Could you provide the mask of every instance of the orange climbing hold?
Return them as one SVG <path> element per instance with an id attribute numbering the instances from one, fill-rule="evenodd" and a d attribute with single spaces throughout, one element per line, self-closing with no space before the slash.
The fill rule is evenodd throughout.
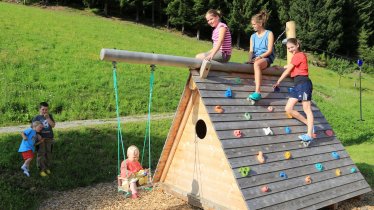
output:
<path id="1" fill-rule="evenodd" d="M 215 111 L 218 113 L 223 113 L 224 112 L 223 108 L 219 105 L 215 106 Z"/>
<path id="2" fill-rule="evenodd" d="M 259 151 L 257 156 L 257 160 L 262 164 L 263 163 L 265 163 L 265 158 L 262 151 Z"/>
<path id="3" fill-rule="evenodd" d="M 284 153 L 284 158 L 288 160 L 289 159 L 291 158 L 291 152 L 287 151 Z"/>
<path id="4" fill-rule="evenodd" d="M 307 176 L 305 179 L 305 183 L 307 184 L 311 184 L 312 180 L 310 176 Z"/>
<path id="5" fill-rule="evenodd" d="M 287 118 L 291 119 L 292 118 L 293 118 L 291 114 L 287 113 L 286 114 Z"/>

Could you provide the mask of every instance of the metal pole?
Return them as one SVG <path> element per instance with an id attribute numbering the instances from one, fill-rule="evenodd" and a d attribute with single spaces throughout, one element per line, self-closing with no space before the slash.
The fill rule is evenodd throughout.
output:
<path id="1" fill-rule="evenodd" d="M 363 62 L 362 60 L 358 60 L 357 63 L 359 67 L 359 79 L 360 89 L 359 87 L 360 95 L 360 121 L 364 121 L 362 115 L 362 93 L 361 78 L 362 66 Z"/>

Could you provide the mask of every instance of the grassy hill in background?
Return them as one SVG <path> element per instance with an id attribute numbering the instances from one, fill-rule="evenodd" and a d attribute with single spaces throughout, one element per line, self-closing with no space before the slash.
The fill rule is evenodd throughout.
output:
<path id="1" fill-rule="evenodd" d="M 0 126 L 25 124 L 37 113 L 37 106 L 40 101 L 48 101 L 51 105 L 51 111 L 58 121 L 115 117 L 115 102 L 113 92 L 112 69 L 111 63 L 99 61 L 100 48 L 112 48 L 193 57 L 196 53 L 210 50 L 211 44 L 207 41 L 198 41 L 193 38 L 134 23 L 94 16 L 88 12 L 69 9 L 51 10 L 4 3 L 0 3 Z M 41 200 L 47 198 L 49 190 L 65 190 L 101 182 L 114 180 L 116 175 L 116 125 L 85 127 L 65 130 L 59 129 L 57 123 L 57 139 L 54 156 L 55 164 L 53 175 L 44 180 L 38 177 L 34 162 L 31 179 L 24 177 L 20 170 L 21 159 L 17 151 L 20 140 L 20 134 L 0 134 L 0 209 L 17 209 L 36 208 Z M 339 76 L 331 71 L 310 66 L 311 77 L 314 84 L 314 93 L 313 98 L 361 171 L 372 187 L 374 183 L 374 104 L 374 90 L 373 77 L 364 74 L 363 83 L 363 122 L 357 121 L 359 117 L 359 91 L 353 84 L 358 82 L 356 73 L 344 77 L 339 85 Z M 149 84 L 149 65 L 120 64 L 118 66 L 118 77 L 121 115 L 143 114 L 147 111 Z M 188 75 L 188 69 L 158 66 L 155 75 L 153 113 L 175 112 Z M 152 148 L 152 164 L 154 169 L 161 151 L 171 120 L 152 121 L 152 135 L 154 144 Z M 126 145 L 135 144 L 142 147 L 146 123 L 132 123 L 123 126 Z M 231 61 L 242 62 L 247 59 L 247 52 L 235 50 Z M 277 60 L 275 64 L 282 65 L 285 61 Z"/>

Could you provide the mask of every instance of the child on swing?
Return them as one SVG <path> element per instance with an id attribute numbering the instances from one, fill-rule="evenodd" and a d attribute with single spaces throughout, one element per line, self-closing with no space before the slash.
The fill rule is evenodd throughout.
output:
<path id="1" fill-rule="evenodd" d="M 118 183 L 120 187 L 124 187 L 126 190 L 129 186 L 132 194 L 132 199 L 137 199 L 139 196 L 137 189 L 137 186 L 147 184 L 147 179 L 148 169 L 143 169 L 139 161 L 139 150 L 136 146 L 132 145 L 127 149 L 127 159 L 121 162 L 121 172 L 119 177 L 118 178 Z"/>

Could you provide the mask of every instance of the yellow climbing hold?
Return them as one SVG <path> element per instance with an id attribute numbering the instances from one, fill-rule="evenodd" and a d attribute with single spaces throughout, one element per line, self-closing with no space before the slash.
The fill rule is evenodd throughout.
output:
<path id="1" fill-rule="evenodd" d="M 291 119 L 292 118 L 293 118 L 291 114 L 287 113 L 286 114 L 287 118 Z"/>
<path id="2" fill-rule="evenodd" d="M 341 170 L 340 169 L 336 169 L 335 172 L 336 176 L 340 176 L 341 174 Z"/>
<path id="3" fill-rule="evenodd" d="M 291 152 L 287 151 L 284 153 L 284 158 L 288 160 L 289 159 L 291 158 Z"/>

